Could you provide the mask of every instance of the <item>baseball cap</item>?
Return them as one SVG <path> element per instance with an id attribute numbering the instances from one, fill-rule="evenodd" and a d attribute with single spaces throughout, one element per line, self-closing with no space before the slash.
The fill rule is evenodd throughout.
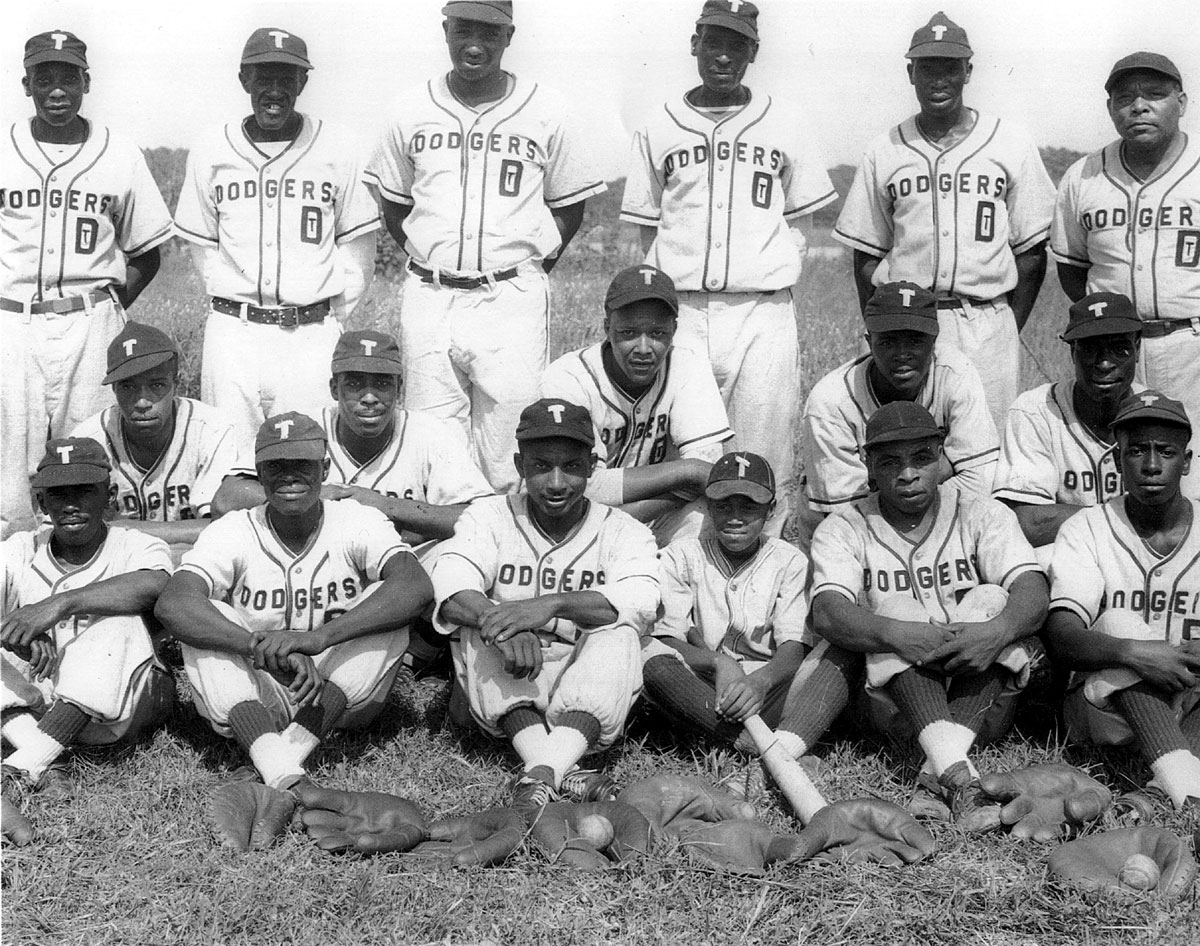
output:
<path id="1" fill-rule="evenodd" d="M 1180 71 L 1170 59 L 1164 55 L 1146 51 L 1138 51 L 1124 57 L 1116 62 L 1112 68 L 1104 86 L 1105 92 L 1110 92 L 1121 74 L 1128 71 L 1139 70 L 1149 70 L 1158 72 L 1176 80 L 1182 85 L 1182 79 Z"/>
<path id="2" fill-rule="evenodd" d="M 723 27 L 739 33 L 757 42 L 759 38 L 757 27 L 758 7 L 746 0 L 706 0 L 696 24 L 697 28 L 707 25 Z"/>
<path id="3" fill-rule="evenodd" d="M 526 407 L 521 413 L 516 433 L 517 442 L 558 437 L 572 439 L 590 446 L 594 446 L 595 438 L 591 415 L 587 409 L 561 399 L 543 398 Z"/>
<path id="4" fill-rule="evenodd" d="M 937 336 L 939 331 L 936 295 L 914 283 L 902 281 L 881 285 L 874 292 L 867 304 L 864 313 L 864 321 L 869 332 L 909 330 Z"/>
<path id="5" fill-rule="evenodd" d="M 673 280 L 664 272 L 652 266 L 647 265 L 631 266 L 621 271 L 613 278 L 607 291 L 604 304 L 606 311 L 611 311 L 622 308 L 638 301 L 653 299 L 663 301 L 676 315 L 678 311 L 678 300 Z"/>
<path id="6" fill-rule="evenodd" d="M 973 54 L 966 31 L 954 22 L 943 12 L 939 11 L 923 26 L 914 32 L 906 58 L 970 58 Z"/>
<path id="7" fill-rule="evenodd" d="M 1096 292 L 1084 297 L 1070 307 L 1068 325 L 1060 337 L 1067 342 L 1082 338 L 1112 334 L 1141 333 L 1143 328 L 1142 320 L 1127 296 L 1118 293 Z"/>
<path id="8" fill-rule="evenodd" d="M 909 401 L 893 401 L 879 408 L 868 421 L 866 428 L 866 438 L 863 446 L 868 447 L 890 442 L 902 442 L 932 438 L 944 439 L 945 431 L 937 425 L 929 411 L 919 404 Z"/>
<path id="9" fill-rule="evenodd" d="M 93 438 L 58 438 L 48 442 L 43 456 L 31 481 L 32 486 L 39 489 L 59 486 L 108 482 L 111 468 L 107 455 L 101 445 Z"/>
<path id="10" fill-rule="evenodd" d="M 723 455 L 711 468 L 704 493 L 710 499 L 721 499 L 736 495 L 746 496 L 754 502 L 765 504 L 775 500 L 775 479 L 771 465 L 761 456 L 751 452 L 739 451 Z"/>
<path id="11" fill-rule="evenodd" d="M 326 451 L 326 436 L 321 426 L 307 415 L 297 412 L 287 412 L 267 419 L 260 427 L 255 440 L 255 465 L 274 459 L 291 459 L 314 460 L 323 459 Z"/>
<path id="12" fill-rule="evenodd" d="M 1156 421 L 1185 427 L 1190 435 L 1193 428 L 1182 402 L 1169 398 L 1157 390 L 1148 389 L 1127 396 L 1121 403 L 1111 426 L 1115 429 L 1140 420 Z"/>
<path id="13" fill-rule="evenodd" d="M 305 41 L 296 35 L 278 28 L 259 28 L 254 31 L 245 44 L 241 59 L 241 65 L 249 65 L 275 62 L 295 65 L 311 70 L 313 66 L 309 60 Z"/>
<path id="14" fill-rule="evenodd" d="M 23 67 L 26 69 L 44 62 L 65 62 L 85 70 L 89 68 L 86 58 L 86 44 L 71 32 L 64 30 L 54 30 L 48 32 L 40 33 L 28 39 L 25 45 Z"/>
<path id="15" fill-rule="evenodd" d="M 160 330 L 147 324 L 129 321 L 107 348 L 107 373 L 102 380 L 102 384 L 111 384 L 134 376 L 162 364 L 179 355 L 179 349 L 172 339 Z"/>
<path id="16" fill-rule="evenodd" d="M 400 354 L 397 342 L 392 336 L 373 330 L 360 330 L 343 333 L 339 338 L 332 356 L 331 373 L 354 371 L 381 374 L 402 374 Z"/>
<path id="17" fill-rule="evenodd" d="M 449 17 L 511 26 L 513 22 L 513 5 L 511 0 L 451 0 L 440 10 L 444 16 Z"/>

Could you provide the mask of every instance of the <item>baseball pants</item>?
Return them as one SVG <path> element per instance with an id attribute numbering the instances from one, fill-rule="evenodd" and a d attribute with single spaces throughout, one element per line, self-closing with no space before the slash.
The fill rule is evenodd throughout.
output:
<path id="1" fill-rule="evenodd" d="M 107 346 L 123 327 L 127 317 L 118 303 L 105 296 L 88 308 L 64 314 L 2 312 L 3 343 L 0 347 L 0 438 L 4 444 L 0 456 L 0 539 L 35 526 L 36 512 L 29 485 L 48 439 L 68 436 L 79 423 L 116 402 L 111 388 L 101 383 L 106 371 Z"/>
<path id="2" fill-rule="evenodd" d="M 1194 327 L 1189 330 L 1182 330 L 1163 337 L 1143 338 L 1136 373 L 1136 380 L 1182 402 L 1194 427 L 1200 431 L 1200 328 Z M 1189 472 L 1181 482 L 1182 493 L 1192 498 L 1200 498 L 1200 443 L 1194 435 L 1191 447 L 1194 454 Z"/>
<path id="3" fill-rule="evenodd" d="M 424 282 L 410 273 L 403 284 L 399 332 L 404 384 L 404 407 L 460 423 L 467 434 L 475 460 L 493 488 L 502 493 L 516 490 L 519 481 L 512 459 L 516 449 L 515 432 L 521 411 L 537 398 L 539 380 L 548 363 L 549 277 L 536 263 L 523 265 L 516 277 L 473 290 L 455 289 Z"/>
<path id="4" fill-rule="evenodd" d="M 969 359 L 980 375 L 988 404 L 998 431 L 1004 432 L 1009 409 L 1018 394 L 1020 377 L 1019 358 L 1019 337 L 1013 312 L 1004 296 L 991 301 L 978 303 L 967 300 L 958 300 L 958 307 L 938 309 L 939 333 L 936 346 L 956 349 Z"/>

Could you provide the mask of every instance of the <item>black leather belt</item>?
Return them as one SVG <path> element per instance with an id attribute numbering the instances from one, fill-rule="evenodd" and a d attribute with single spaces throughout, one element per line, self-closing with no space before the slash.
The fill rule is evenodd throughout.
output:
<path id="1" fill-rule="evenodd" d="M 85 309 L 90 305 L 112 300 L 113 298 L 107 291 L 97 290 L 85 294 L 61 299 L 30 303 L 29 311 L 34 314 L 52 313 L 63 314 Z M 0 297 L 0 310 L 15 312 L 22 312 L 26 311 L 26 306 L 20 302 Z"/>
<path id="2" fill-rule="evenodd" d="M 292 327 L 323 322 L 330 309 L 329 299 L 304 306 L 295 306 L 266 308 L 249 305 L 245 305 L 245 316 L 248 321 L 259 324 L 276 325 L 282 327 Z M 212 297 L 211 305 L 214 310 L 222 313 L 241 317 L 243 313 L 243 304 L 223 297 Z"/>
<path id="3" fill-rule="evenodd" d="M 981 305 L 986 304 L 992 300 L 975 299 L 970 297 L 949 295 L 951 296 L 946 296 L 938 297 L 936 301 L 936 307 L 940 310 L 962 308 L 964 304 Z"/>
<path id="4" fill-rule="evenodd" d="M 1142 321 L 1142 333 L 1144 337 L 1154 338 L 1163 337 L 1182 330 L 1193 330 L 1200 334 L 1200 318 L 1193 318 L 1189 319 L 1167 320 L 1158 319 Z"/>
<path id="5" fill-rule="evenodd" d="M 472 290 L 487 286 L 494 283 L 512 279 L 518 275 L 518 268 L 515 267 L 494 272 L 488 275 L 474 276 L 461 276 L 443 272 L 437 273 L 410 260 L 407 268 L 423 282 L 434 284 L 456 289 Z"/>

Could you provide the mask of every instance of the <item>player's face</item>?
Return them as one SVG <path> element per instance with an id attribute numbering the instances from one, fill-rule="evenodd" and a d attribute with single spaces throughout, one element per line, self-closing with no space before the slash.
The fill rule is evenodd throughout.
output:
<path id="1" fill-rule="evenodd" d="M 1169 144 L 1178 132 L 1180 118 L 1186 111 L 1187 97 L 1173 80 L 1163 74 L 1146 70 L 1134 70 L 1121 75 L 1111 91 L 1107 104 L 1111 119 L 1117 132 L 1125 141 L 1142 147 L 1153 148 Z"/>
<path id="2" fill-rule="evenodd" d="M 929 509 L 935 500 L 940 477 L 941 441 L 935 438 L 923 440 L 881 444 L 867 450 L 867 463 L 870 479 L 879 493 L 880 503 L 906 515 L 918 515 Z"/>
<path id="3" fill-rule="evenodd" d="M 349 371 L 337 373 L 330 381 L 331 395 L 338 401 L 340 418 L 354 434 L 360 437 L 371 438 L 390 434 L 394 421 L 394 409 L 400 389 L 399 375 L 368 372 Z"/>
<path id="4" fill-rule="evenodd" d="M 328 460 L 310 460 L 291 458 L 280 458 L 267 461 L 257 466 L 259 481 L 266 495 L 267 501 L 276 513 L 287 516 L 301 515 L 309 511 L 319 502 L 322 484 L 328 464 Z"/>
<path id="5" fill-rule="evenodd" d="M 302 67 L 287 63 L 261 63 L 243 67 L 239 75 L 243 89 L 249 94 L 256 124 L 265 132 L 279 132 L 284 130 L 293 119 L 297 99 L 306 85 L 308 74 Z"/>
<path id="6" fill-rule="evenodd" d="M 648 387 L 661 369 L 672 344 L 676 328 L 677 319 L 666 306 L 653 300 L 642 300 L 606 314 L 604 326 L 616 368 L 623 376 L 623 386 L 636 390 Z"/>
<path id="7" fill-rule="evenodd" d="M 734 495 L 723 499 L 707 499 L 707 509 L 717 540 L 725 550 L 736 555 L 755 548 L 767 520 L 774 507 L 774 503 L 758 503 L 746 496 Z"/>
<path id="8" fill-rule="evenodd" d="M 515 458 L 517 470 L 524 479 L 530 502 L 536 517 L 541 521 L 553 523 L 572 522 L 583 514 L 584 492 L 595 462 L 591 449 L 586 444 L 567 438 L 556 437 L 522 442 Z"/>
<path id="9" fill-rule="evenodd" d="M 1071 343 L 1072 354 L 1077 384 L 1093 402 L 1111 404 L 1118 403 L 1129 391 L 1136 368 L 1139 343 L 1137 334 L 1114 334 L 1079 339 Z"/>
<path id="10" fill-rule="evenodd" d="M 691 40 L 691 53 L 697 60 L 697 69 L 703 84 L 708 91 L 720 95 L 729 95 L 739 89 L 749 65 L 756 58 L 757 44 L 742 34 L 723 27 L 708 25 L 700 28 Z"/>
<path id="11" fill-rule="evenodd" d="M 444 21 L 443 26 L 453 69 L 460 80 L 470 83 L 482 83 L 493 79 L 500 73 L 502 57 L 512 38 L 515 27 L 451 17 Z"/>
<path id="12" fill-rule="evenodd" d="M 177 382 L 176 360 L 172 358 L 168 362 L 129 378 L 120 380 L 113 384 L 114 392 L 121 415 L 125 432 L 136 440 L 150 440 L 171 427 L 174 414 L 174 399 Z"/>
<path id="13" fill-rule="evenodd" d="M 98 541 L 104 530 L 104 514 L 109 498 L 109 482 L 97 483 L 47 487 L 39 492 L 38 497 L 41 508 L 50 518 L 55 539 L 63 545 L 78 548 Z"/>
<path id="14" fill-rule="evenodd" d="M 71 124 L 78 114 L 84 96 L 90 89 L 90 76 L 86 71 L 68 63 L 60 62 L 48 62 L 39 64 L 27 70 L 22 82 L 26 95 L 33 99 L 37 117 L 46 124 L 55 127 L 63 127 Z"/>
<path id="15" fill-rule="evenodd" d="M 908 66 L 908 73 L 922 113 L 930 117 L 942 117 L 951 118 L 957 115 L 963 103 L 963 90 L 971 75 L 972 66 L 969 60 L 957 58 L 920 58 L 912 61 Z"/>
<path id="16" fill-rule="evenodd" d="M 1145 506 L 1162 506 L 1171 502 L 1179 494 L 1180 480 L 1190 469 L 1191 451 L 1187 449 L 1188 435 L 1185 429 L 1176 425 L 1149 422 L 1135 423 L 1117 429 L 1117 447 L 1126 490 L 1130 497 Z"/>
<path id="17" fill-rule="evenodd" d="M 890 331 L 868 333 L 867 338 L 871 354 L 879 373 L 887 386 L 901 399 L 913 399 L 919 391 L 930 369 L 936 337 L 928 334 L 910 330 Z"/>

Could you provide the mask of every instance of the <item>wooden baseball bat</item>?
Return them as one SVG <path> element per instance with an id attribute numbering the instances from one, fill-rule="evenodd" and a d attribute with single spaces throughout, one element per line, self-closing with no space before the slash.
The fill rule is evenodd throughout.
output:
<path id="1" fill-rule="evenodd" d="M 779 744 L 775 733 L 762 719 L 759 715 L 755 714 L 746 719 L 743 724 L 758 750 L 761 761 L 770 773 L 801 822 L 807 825 L 816 812 L 828 804 L 799 763 Z"/>

